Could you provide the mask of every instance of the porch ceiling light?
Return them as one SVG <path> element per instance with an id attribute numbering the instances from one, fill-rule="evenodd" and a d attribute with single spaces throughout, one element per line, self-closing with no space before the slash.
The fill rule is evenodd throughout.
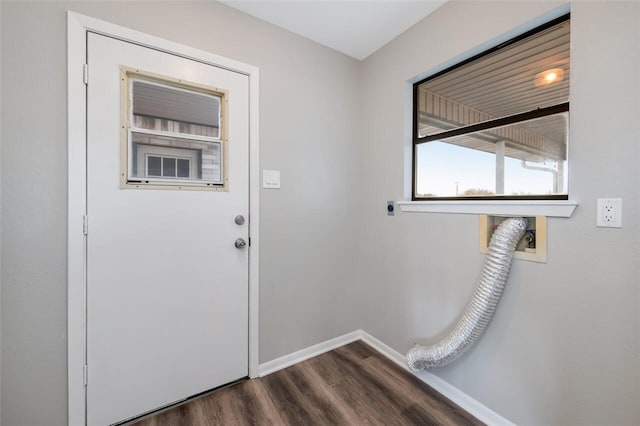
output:
<path id="1" fill-rule="evenodd" d="M 560 68 L 552 68 L 554 69 L 549 69 L 536 74 L 535 78 L 534 83 L 536 87 L 545 87 L 553 85 L 558 83 L 563 80 L 564 73 L 564 69 Z"/>

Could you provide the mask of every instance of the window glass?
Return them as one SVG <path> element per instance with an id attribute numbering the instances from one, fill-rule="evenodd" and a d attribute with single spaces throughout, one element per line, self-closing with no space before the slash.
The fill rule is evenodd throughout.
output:
<path id="1" fill-rule="evenodd" d="M 133 126 L 137 128 L 212 137 L 219 138 L 220 124 L 220 97 L 208 94 L 200 93 L 180 88 L 176 88 L 135 79 L 132 83 L 133 113 Z"/>
<path id="2" fill-rule="evenodd" d="M 214 89 L 168 80 L 164 81 L 155 76 L 145 76 L 142 72 L 123 69 L 123 86 L 128 94 L 128 101 L 125 106 L 127 117 L 126 144 L 127 162 L 122 166 L 126 173 L 126 184 L 142 184 L 216 186 L 224 187 L 224 171 L 223 108 L 225 94 Z"/>
<path id="3" fill-rule="evenodd" d="M 164 159 L 163 157 L 163 170 L 162 175 L 165 177 L 176 177 L 176 159 L 174 158 L 169 158 L 165 157 Z"/>
<path id="4" fill-rule="evenodd" d="M 162 176 L 162 158 L 155 156 L 147 156 L 147 171 L 146 175 L 156 177 Z"/>
<path id="5" fill-rule="evenodd" d="M 132 164 L 131 177 L 143 180 L 154 177 L 171 178 L 175 182 L 177 178 L 185 182 L 201 182 L 222 183 L 222 166 L 221 141 L 204 141 L 138 132 L 131 132 L 131 140 Z M 170 158 L 174 159 L 172 163 L 168 162 Z M 150 157 L 145 161 L 145 155 Z"/>
<path id="6" fill-rule="evenodd" d="M 482 197 L 502 195 L 517 196 L 552 195 L 563 193 L 562 183 L 566 180 L 565 166 L 566 132 L 562 132 L 555 138 L 545 137 L 535 131 L 540 128 L 560 126 L 560 122 L 566 128 L 566 114 L 564 113 L 513 125 L 452 137 L 441 141 L 437 140 L 417 145 L 416 150 L 417 167 L 416 192 L 419 197 L 460 197 L 475 196 Z M 504 179 L 497 179 L 501 167 Z"/>
<path id="7" fill-rule="evenodd" d="M 189 172 L 190 168 L 190 161 L 186 159 L 177 159 L 177 177 L 186 178 L 190 176 Z"/>
<path id="8" fill-rule="evenodd" d="M 503 198 L 567 198 L 567 160 L 570 66 L 570 21 L 567 15 L 415 84 L 414 89 L 414 199 L 463 197 L 470 198 L 498 197 Z"/>

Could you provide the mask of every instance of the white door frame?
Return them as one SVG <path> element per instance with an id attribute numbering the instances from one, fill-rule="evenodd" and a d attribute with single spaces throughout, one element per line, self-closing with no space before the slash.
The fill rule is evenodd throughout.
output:
<path id="1" fill-rule="evenodd" d="M 86 249 L 85 231 L 86 197 L 86 100 L 87 87 L 84 83 L 87 45 L 87 32 L 94 32 L 247 75 L 249 79 L 249 213 L 250 221 L 249 284 L 249 377 L 259 376 L 259 322 L 259 142 L 258 98 L 259 88 L 259 71 L 257 67 L 232 60 L 227 58 L 73 12 L 69 11 L 67 15 L 68 162 L 68 387 L 68 425 L 85 425 L 85 385 L 86 335 Z"/>

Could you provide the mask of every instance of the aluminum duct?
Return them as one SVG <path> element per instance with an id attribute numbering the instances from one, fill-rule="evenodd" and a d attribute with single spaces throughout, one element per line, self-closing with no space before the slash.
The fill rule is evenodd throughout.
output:
<path id="1" fill-rule="evenodd" d="M 422 346 L 417 344 L 407 352 L 408 366 L 415 372 L 428 368 L 445 365 L 453 361 L 463 354 L 480 336 L 491 319 L 503 292 L 506 282 L 517 243 L 523 236 L 527 227 L 527 220 L 523 218 L 508 218 L 501 223 L 491 238 L 487 256 L 476 290 L 461 319 L 449 335 L 433 346 Z"/>

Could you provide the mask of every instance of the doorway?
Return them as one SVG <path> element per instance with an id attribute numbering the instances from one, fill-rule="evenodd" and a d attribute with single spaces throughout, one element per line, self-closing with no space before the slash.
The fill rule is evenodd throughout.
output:
<path id="1" fill-rule="evenodd" d="M 89 424 L 116 423 L 243 377 L 257 375 L 257 134 L 257 69 L 247 66 L 245 70 L 228 69 L 239 64 L 200 51 L 208 59 L 193 61 L 194 50 L 157 39 L 155 48 L 149 48 L 148 38 L 139 43 L 131 42 L 131 35 L 152 38 L 70 12 L 69 60 L 70 64 L 69 191 L 69 422 L 81 419 Z M 161 89 L 154 95 L 188 99 L 216 98 L 220 109 L 208 111 L 205 115 L 219 117 L 219 123 L 202 123 L 195 119 L 192 124 L 217 126 L 221 133 L 211 136 L 184 134 L 179 124 L 170 131 L 137 127 L 132 110 L 135 80 Z M 74 113 L 71 62 L 81 56 L 81 37 L 72 37 L 71 19 L 77 24 L 75 35 L 85 32 L 87 74 L 85 114 L 84 166 L 79 164 L 83 148 L 79 142 L 82 128 Z M 77 225 L 79 205 L 83 230 L 81 240 L 71 228 Z M 111 30 L 111 37 L 95 33 L 87 28 L 99 26 Z M 144 179 L 137 179 L 134 166 L 141 164 L 147 170 Z M 159 118 L 182 124 L 191 120 L 171 116 Z M 139 135 L 155 137 L 155 143 L 140 143 Z M 138 147 L 144 161 L 134 157 Z M 76 181 L 83 174 L 84 188 Z M 123 72 L 131 78 L 123 84 Z"/>

